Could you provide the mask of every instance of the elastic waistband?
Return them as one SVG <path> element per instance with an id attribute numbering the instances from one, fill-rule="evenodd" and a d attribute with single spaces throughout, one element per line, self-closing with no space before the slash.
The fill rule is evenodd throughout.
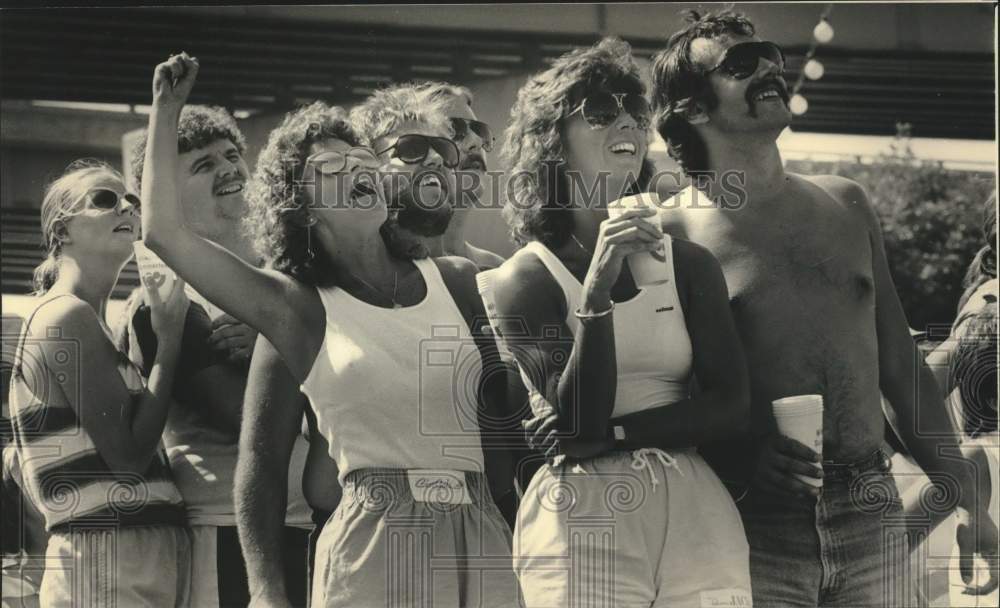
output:
<path id="1" fill-rule="evenodd" d="M 384 508 L 397 504 L 415 502 L 411 486 L 411 478 L 416 479 L 422 474 L 429 471 L 389 468 L 365 468 L 351 471 L 345 476 L 343 487 L 343 499 L 363 503 L 369 508 L 375 509 Z M 465 490 L 473 505 L 492 504 L 487 482 L 484 474 L 480 472 L 434 469 L 433 473 L 443 476 L 444 480 L 464 481 Z M 441 496 L 445 504 L 453 491 L 446 484 L 437 486 L 429 491 L 429 496 Z"/>
<path id="2" fill-rule="evenodd" d="M 866 458 L 850 463 L 841 463 L 830 461 L 823 461 L 824 480 L 850 480 L 865 472 L 876 470 L 888 473 L 891 469 L 891 458 L 886 450 L 879 448 Z"/>

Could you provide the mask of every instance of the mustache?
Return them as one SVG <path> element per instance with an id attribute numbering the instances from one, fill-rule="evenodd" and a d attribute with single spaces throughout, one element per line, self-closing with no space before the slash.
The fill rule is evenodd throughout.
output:
<path id="1" fill-rule="evenodd" d="M 476 152 L 472 152 L 463 159 L 458 168 L 461 169 L 469 169 L 478 164 L 484 172 L 487 168 L 485 157 L 480 153 Z"/>
<path id="2" fill-rule="evenodd" d="M 772 86 L 776 88 L 783 101 L 787 104 L 790 100 L 790 96 L 788 90 L 787 85 L 783 78 L 776 76 L 771 76 L 763 79 L 752 84 L 747 88 L 746 97 L 748 103 L 753 103 L 753 97 L 764 89 Z"/>
<path id="3" fill-rule="evenodd" d="M 393 178 L 385 180 L 386 203 L 390 211 L 395 213 L 396 224 L 420 236 L 439 236 L 445 232 L 450 222 L 453 212 L 449 182 L 443 173 L 434 169 L 426 168 L 406 179 Z M 420 185 L 429 175 L 437 178 L 442 187 L 433 194 L 425 193 Z"/>

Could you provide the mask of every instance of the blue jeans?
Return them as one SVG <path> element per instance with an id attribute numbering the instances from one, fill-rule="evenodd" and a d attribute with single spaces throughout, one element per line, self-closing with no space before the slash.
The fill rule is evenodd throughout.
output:
<path id="1" fill-rule="evenodd" d="M 891 475 L 889 458 L 881 449 L 866 459 L 846 465 L 824 462 L 824 485 L 820 497 L 790 501 L 768 496 L 755 495 L 753 490 L 738 504 L 750 547 L 750 566 L 754 605 L 759 608 L 800 606 L 891 607 L 916 605 L 907 576 L 908 549 L 902 517 L 902 507 L 897 488 Z"/>

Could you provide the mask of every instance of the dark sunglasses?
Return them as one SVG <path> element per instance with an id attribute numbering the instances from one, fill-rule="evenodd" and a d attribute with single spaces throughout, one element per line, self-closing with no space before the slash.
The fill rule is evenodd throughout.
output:
<path id="1" fill-rule="evenodd" d="M 482 142 L 482 149 L 488 152 L 492 150 L 494 143 L 494 137 L 488 124 L 481 121 L 457 117 L 451 117 L 449 120 L 456 141 L 463 141 L 468 135 L 470 131 L 479 137 Z"/>
<path id="2" fill-rule="evenodd" d="M 313 164 L 318 172 L 327 176 L 343 172 L 348 166 L 349 159 L 354 161 L 352 168 L 357 167 L 375 170 L 381 166 L 381 162 L 373 150 L 365 147 L 356 147 L 345 152 L 327 151 L 318 153 L 306 159 L 306 164 Z"/>
<path id="3" fill-rule="evenodd" d="M 594 129 L 605 128 L 614 123 L 622 111 L 628 113 L 638 124 L 639 128 L 645 129 L 650 125 L 650 105 L 643 96 L 635 93 L 618 93 L 598 92 L 587 96 L 579 106 L 567 115 L 567 118 L 579 112 L 590 127 Z"/>
<path id="4" fill-rule="evenodd" d="M 427 157 L 431 149 L 437 152 L 442 159 L 445 167 L 454 169 L 459 163 L 459 150 L 457 146 L 452 140 L 442 137 L 428 136 L 420 134 L 406 134 L 399 137 L 393 145 L 377 153 L 381 155 L 392 150 L 392 156 L 399 159 L 408 164 L 415 164 L 422 163 Z"/>
<path id="5" fill-rule="evenodd" d="M 120 194 L 114 190 L 102 188 L 97 188 L 87 192 L 84 196 L 92 207 L 101 210 L 111 210 L 116 209 L 120 201 L 124 200 L 131 204 L 138 212 L 141 207 L 141 202 L 138 196 L 130 193 Z"/>
<path id="6" fill-rule="evenodd" d="M 737 80 L 743 80 L 753 75 L 759 67 L 759 59 L 764 58 L 777 66 L 783 72 L 785 64 L 785 57 L 781 47 L 771 42 L 764 41 L 762 42 L 748 42 L 740 43 L 728 48 L 719 62 L 705 73 L 709 74 L 721 69 Z"/>

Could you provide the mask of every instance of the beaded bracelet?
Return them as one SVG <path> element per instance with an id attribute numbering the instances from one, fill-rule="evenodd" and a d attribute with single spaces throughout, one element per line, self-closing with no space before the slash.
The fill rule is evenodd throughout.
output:
<path id="1" fill-rule="evenodd" d="M 586 320 L 600 318 L 608 315 L 613 312 L 616 304 L 612 301 L 610 306 L 607 310 L 597 313 L 593 313 L 589 314 L 581 313 L 579 309 L 573 312 L 577 318 L 582 320 Z"/>

